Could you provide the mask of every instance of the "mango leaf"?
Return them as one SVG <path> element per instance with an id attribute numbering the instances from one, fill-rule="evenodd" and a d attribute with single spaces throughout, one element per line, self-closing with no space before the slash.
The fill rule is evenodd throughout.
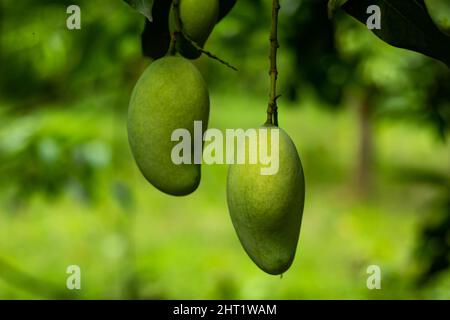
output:
<path id="1" fill-rule="evenodd" d="M 151 11 L 152 20 L 146 18 L 145 27 L 141 36 L 141 42 L 143 55 L 155 59 L 163 57 L 167 52 L 169 48 L 171 38 L 169 29 L 168 20 L 170 10 L 172 2 L 172 0 L 152 0 L 153 5 Z M 237 0 L 220 0 L 219 4 L 220 6 L 219 18 L 221 19 L 227 15 L 236 4 Z M 128 2 L 132 0 L 124 0 Z"/>
<path id="2" fill-rule="evenodd" d="M 155 0 L 123 0 L 136 10 L 145 16 L 150 21 L 154 20 L 153 19 L 152 14 L 152 9 L 154 1 Z"/>
<path id="3" fill-rule="evenodd" d="M 235 5 L 237 1 L 238 0 L 219 0 L 219 13 L 218 22 L 224 18 L 232 9 Z"/>
<path id="4" fill-rule="evenodd" d="M 141 42 L 143 55 L 155 59 L 161 58 L 167 53 L 170 43 L 170 34 L 168 22 L 169 13 L 172 1 L 173 0 L 156 0 L 152 9 L 154 19 L 151 21 L 146 19 L 144 31 L 141 36 Z"/>
<path id="5" fill-rule="evenodd" d="M 380 39 L 393 46 L 418 52 L 443 62 L 450 68 L 450 37 L 443 33 L 434 23 L 423 0 L 347 0 L 342 6 L 343 10 L 364 24 L 366 24 L 368 18 L 367 9 L 370 5 L 378 5 L 381 10 L 381 30 L 376 29 L 372 30 Z"/>

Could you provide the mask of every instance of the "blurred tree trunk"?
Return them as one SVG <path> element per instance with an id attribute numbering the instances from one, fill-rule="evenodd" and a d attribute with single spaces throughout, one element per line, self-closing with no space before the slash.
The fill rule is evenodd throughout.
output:
<path id="1" fill-rule="evenodd" d="M 374 138 L 373 137 L 373 121 L 372 117 L 374 108 L 375 88 L 368 88 L 357 101 L 357 107 L 359 126 L 359 144 L 358 159 L 356 177 L 356 187 L 360 197 L 367 198 L 371 192 L 373 181 Z"/>

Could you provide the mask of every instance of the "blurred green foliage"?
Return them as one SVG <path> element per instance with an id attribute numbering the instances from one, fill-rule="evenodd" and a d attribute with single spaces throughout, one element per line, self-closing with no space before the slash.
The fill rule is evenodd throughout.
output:
<path id="1" fill-rule="evenodd" d="M 20 1 L 2 0 L 0 7 L 0 298 L 272 298 L 276 299 L 325 298 L 450 298 L 449 246 L 450 148 L 448 137 L 450 110 L 449 70 L 442 64 L 421 55 L 388 46 L 347 15 L 339 15 L 333 23 L 327 19 L 326 1 L 283 0 L 280 20 L 280 123 L 295 141 L 304 162 L 307 184 L 306 206 L 297 257 L 291 270 L 281 279 L 267 276 L 255 267 L 241 248 L 228 217 L 225 196 L 226 166 L 204 166 L 202 182 L 198 191 L 187 198 L 169 197 L 152 188 L 139 173 L 128 148 L 126 126 L 128 99 L 135 82 L 150 61 L 142 56 L 140 39 L 145 20 L 122 0 L 110 1 L 106 7 L 94 1 L 80 0 L 83 29 L 70 31 L 66 27 L 66 9 L 73 1 Z M 268 61 L 269 1 L 241 1 L 218 25 L 205 47 L 240 69 L 235 72 L 205 57 L 194 62 L 205 76 L 211 91 L 211 126 L 219 129 L 256 126 L 264 121 L 268 94 Z M 369 127 L 373 141 L 370 171 L 372 181 L 368 196 L 362 198 L 355 182 L 360 162 L 361 102 L 370 100 Z M 82 272 L 82 290 L 76 293 L 65 290 L 66 268 L 72 264 L 80 265 Z M 372 292 L 366 288 L 366 267 L 377 263 L 382 269 L 382 290 Z"/>

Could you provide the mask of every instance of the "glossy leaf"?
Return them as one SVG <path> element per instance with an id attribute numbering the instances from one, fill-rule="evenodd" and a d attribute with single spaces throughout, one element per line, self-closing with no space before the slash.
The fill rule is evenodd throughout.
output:
<path id="1" fill-rule="evenodd" d="M 370 15 L 367 12 L 367 8 L 371 5 L 378 5 L 381 10 L 381 30 L 376 29 L 372 30 L 380 39 L 393 46 L 418 52 L 441 61 L 450 66 L 450 37 L 443 33 L 434 23 L 423 0 L 413 0 L 409 1 L 401 0 L 344 0 L 342 7 L 346 12 L 361 22 L 365 24 Z M 331 0 L 329 3 L 332 9 L 342 0 Z"/>
<path id="2" fill-rule="evenodd" d="M 152 14 L 152 9 L 154 1 L 155 0 L 123 0 L 136 10 L 145 16 L 150 21 L 154 20 L 153 19 Z"/>

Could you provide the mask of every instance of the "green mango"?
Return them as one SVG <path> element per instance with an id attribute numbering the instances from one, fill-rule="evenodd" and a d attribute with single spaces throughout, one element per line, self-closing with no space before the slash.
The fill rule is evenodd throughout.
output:
<path id="1" fill-rule="evenodd" d="M 203 48 L 204 45 L 218 20 L 219 14 L 219 0 L 180 0 L 180 6 L 179 8 L 183 31 L 198 45 Z M 194 47 L 189 41 L 182 36 L 181 35 L 177 44 L 177 49 L 180 54 L 189 59 L 197 59 L 202 53 Z M 169 27 L 171 34 L 175 29 L 175 21 L 172 7 L 170 14 L 169 23 Z"/>
<path id="2" fill-rule="evenodd" d="M 207 86 L 200 72 L 189 60 L 178 56 L 167 56 L 153 62 L 145 71 L 138 81 L 133 91 L 129 107 L 128 120 L 128 131 L 129 143 L 136 162 L 145 178 L 158 189 L 169 194 L 179 196 L 190 194 L 198 187 L 201 175 L 200 164 L 194 164 L 194 152 L 192 146 L 191 159 L 191 164 L 174 164 L 171 157 L 173 147 L 180 142 L 170 140 L 175 129 L 186 128 L 194 139 L 194 121 L 202 121 L 202 131 L 207 129 L 210 104 Z"/>
<path id="3" fill-rule="evenodd" d="M 433 21 L 436 25 L 442 31 L 448 35 L 450 35 L 450 2 L 447 0 L 425 0 L 426 7 Z"/>
<path id="4" fill-rule="evenodd" d="M 275 275 L 284 273 L 292 264 L 295 254 L 299 236 L 303 212 L 305 191 L 304 175 L 301 162 L 295 146 L 293 142 L 284 130 L 271 126 L 263 126 L 263 128 L 276 128 L 279 132 L 278 146 L 279 150 L 279 164 L 278 173 L 271 175 L 261 175 L 261 169 L 265 167 L 259 160 L 257 164 L 249 164 L 247 160 L 245 164 L 230 164 L 227 181 L 227 199 L 230 216 L 239 239 L 244 249 L 257 266 L 267 273 Z M 258 151 L 260 147 L 259 142 L 257 147 L 246 144 L 240 147 L 242 153 L 244 148 L 247 155 Z M 268 130 L 268 140 L 272 143 L 273 134 Z"/>

